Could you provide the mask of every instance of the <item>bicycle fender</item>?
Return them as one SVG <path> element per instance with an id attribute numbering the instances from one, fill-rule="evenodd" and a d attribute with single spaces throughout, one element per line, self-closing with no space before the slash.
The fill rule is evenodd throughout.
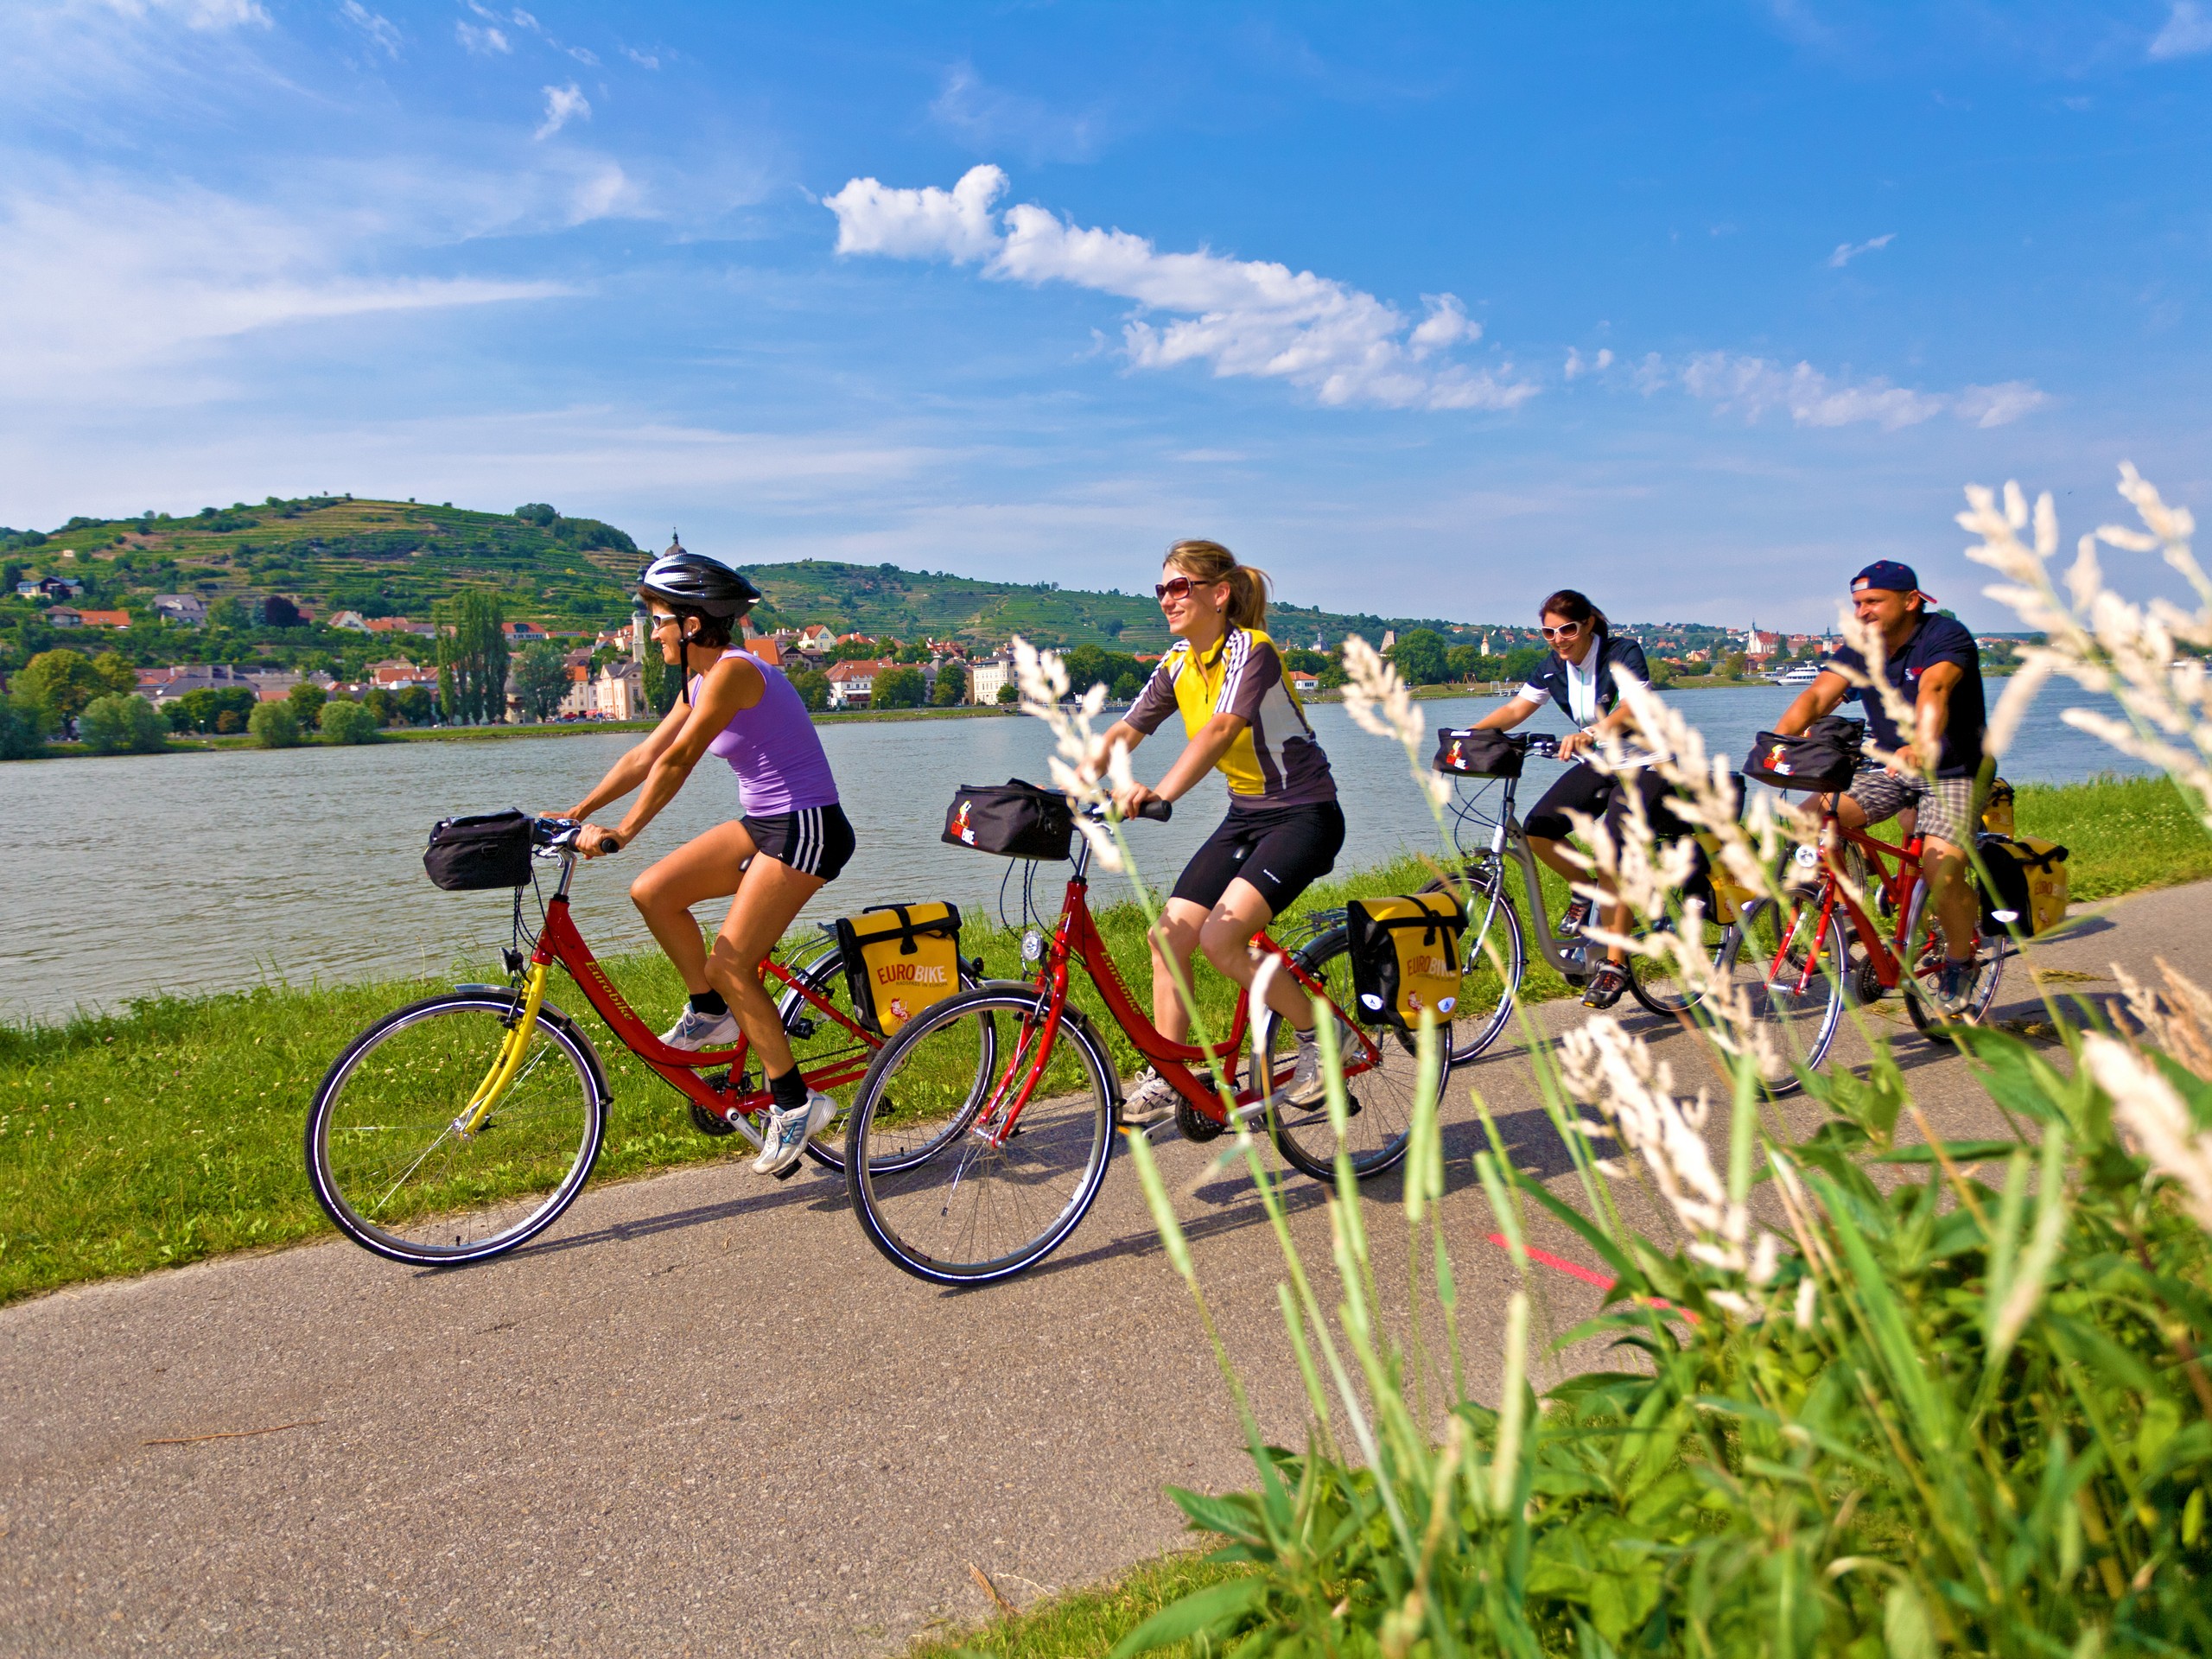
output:
<path id="1" fill-rule="evenodd" d="M 542 1001 L 538 1016 L 540 1022 L 551 1024 L 575 1040 L 587 1059 L 602 1108 L 613 1102 L 611 1085 L 594 1044 L 576 1020 L 549 1000 Z M 483 994 L 510 1001 L 514 995 L 511 986 L 480 983 L 464 983 L 454 986 L 456 994 Z"/>

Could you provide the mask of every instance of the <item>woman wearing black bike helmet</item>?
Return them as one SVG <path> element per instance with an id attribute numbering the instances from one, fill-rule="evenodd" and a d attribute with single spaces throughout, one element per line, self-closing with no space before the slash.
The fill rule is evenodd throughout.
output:
<path id="1" fill-rule="evenodd" d="M 653 643 L 683 677 L 683 692 L 654 732 L 622 758 L 569 816 L 585 821 L 594 810 L 636 790 L 638 798 L 612 831 L 587 823 L 576 843 L 586 858 L 627 846 L 675 797 L 697 764 L 710 754 L 726 760 L 736 775 L 740 815 L 661 858 L 633 881 L 630 895 L 690 991 L 690 1006 L 662 1041 L 691 1052 L 734 1046 L 741 1029 L 760 1057 L 774 1104 L 755 1171 L 780 1173 L 836 1114 L 834 1100 L 804 1085 L 772 1000 L 762 986 L 757 969 L 810 899 L 843 869 L 855 846 L 823 747 L 802 700 L 780 670 L 732 641 L 760 593 L 741 574 L 676 543 L 640 572 L 636 590 L 650 611 Z M 710 951 L 704 945 L 691 906 L 728 896 L 733 902 Z"/>
<path id="2" fill-rule="evenodd" d="M 1476 722 L 1478 728 L 1505 730 L 1518 727 L 1548 703 L 1556 705 L 1574 728 L 1559 741 L 1559 759 L 1573 763 L 1554 781 L 1522 823 L 1529 849 L 1541 861 L 1573 884 L 1597 880 L 1566 846 L 1573 832 L 1569 809 L 1597 820 L 1611 815 L 1617 823 L 1619 779 L 1574 757 L 1599 747 L 1605 735 L 1633 730 L 1630 709 L 1620 699 L 1622 679 L 1649 683 L 1649 669 L 1640 644 L 1613 634 L 1605 615 L 1579 590 L 1561 589 L 1545 600 L 1540 608 L 1541 632 L 1554 653 L 1533 672 L 1516 697 Z M 1624 956 L 1617 947 L 1592 977 L 1584 1000 L 1591 1007 L 1611 1007 L 1628 986 Z M 1562 931 L 1577 932 L 1591 918 L 1590 900 L 1576 896 L 1562 918 Z M 1618 931 L 1626 925 L 1625 906 L 1614 906 L 1607 925 Z"/>

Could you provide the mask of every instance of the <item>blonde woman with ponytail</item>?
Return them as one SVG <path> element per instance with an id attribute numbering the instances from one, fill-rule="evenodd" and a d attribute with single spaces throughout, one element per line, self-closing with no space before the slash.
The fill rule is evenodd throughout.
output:
<path id="1" fill-rule="evenodd" d="M 1252 937 L 1332 868 L 1345 834 L 1331 769 L 1265 627 L 1268 578 L 1213 541 L 1183 541 L 1170 548 L 1156 591 L 1174 642 L 1127 715 L 1108 732 L 1105 741 L 1134 749 L 1174 713 L 1180 714 L 1187 745 L 1156 787 L 1135 784 L 1117 793 L 1117 808 L 1127 817 L 1152 798 L 1175 802 L 1217 768 L 1228 779 L 1229 814 L 1186 867 L 1169 899 L 1154 947 L 1154 1023 L 1170 1041 L 1188 1041 L 1189 1020 L 1175 986 L 1198 950 L 1220 973 L 1249 989 L 1256 968 L 1247 949 Z M 1298 1031 L 1299 1060 L 1286 1096 L 1293 1104 L 1311 1104 L 1324 1090 L 1308 1001 L 1285 975 L 1270 988 L 1268 1003 Z M 1147 1071 L 1123 1104 L 1123 1122 L 1138 1126 L 1171 1115 L 1179 1096 L 1165 1080 Z"/>

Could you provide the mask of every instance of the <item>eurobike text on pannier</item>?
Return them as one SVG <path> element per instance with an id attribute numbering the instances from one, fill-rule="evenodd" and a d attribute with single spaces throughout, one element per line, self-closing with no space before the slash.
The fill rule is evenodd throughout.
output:
<path id="1" fill-rule="evenodd" d="M 916 1016 L 959 988 L 958 936 L 962 920 L 957 906 L 948 903 L 874 906 L 834 923 L 855 1017 L 870 1031 L 887 1039 Z"/>
<path id="2" fill-rule="evenodd" d="M 1357 1015 L 1364 1021 L 1414 1030 L 1423 1010 L 1433 1010 L 1440 1020 L 1448 1016 L 1455 1005 L 1459 986 L 1459 939 L 1467 923 L 1455 896 L 1446 892 L 1351 901 L 1346 906 L 1349 954 L 1352 963 Z"/>
<path id="3" fill-rule="evenodd" d="M 948 810 L 943 842 L 1003 856 L 1044 861 L 1065 859 L 1069 854 L 1074 829 L 1072 811 L 1065 795 L 1012 779 L 1003 785 L 962 786 Z"/>
<path id="4" fill-rule="evenodd" d="M 425 870 L 435 885 L 447 891 L 472 891 L 520 887 L 531 880 L 532 818 L 517 809 L 503 812 L 441 820 L 433 827 L 424 856 Z"/>

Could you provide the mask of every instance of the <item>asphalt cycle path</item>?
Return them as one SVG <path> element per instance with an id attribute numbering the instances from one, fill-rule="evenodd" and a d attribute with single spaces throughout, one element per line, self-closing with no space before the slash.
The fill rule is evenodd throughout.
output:
<path id="1" fill-rule="evenodd" d="M 721 1163 L 588 1192 L 546 1239 L 503 1261 L 454 1272 L 413 1272 L 334 1241 L 54 1294 L 0 1313 L 0 1654 L 896 1654 L 920 1630 L 990 1618 L 996 1595 L 1019 1605 L 1190 1541 L 1162 1487 L 1238 1490 L 1252 1484 L 1235 1414 L 1185 1292 L 1164 1258 L 1124 1154 L 1084 1227 L 1039 1271 L 968 1294 L 927 1287 L 880 1259 L 847 1213 L 841 1179 L 813 1168 L 782 1185 L 746 1174 L 741 1147 Z M 1268 1436 L 1302 1445 L 1306 1408 L 1274 1303 L 1282 1263 L 1249 1179 L 1172 1137 L 1158 1147 L 1213 1307 Z M 1577 1198 L 1564 1151 L 1540 1111 L 1524 1052 L 1506 1044 L 1458 1077 L 1446 1109 L 1447 1198 L 1471 1387 L 1494 1401 L 1505 1301 L 1516 1282 L 1469 1165 L 1480 1135 L 1462 1084 L 1481 1087 L 1519 1161 Z M 2111 962 L 2148 974 L 2157 956 L 2212 982 L 2212 883 L 2123 899 L 2035 956 L 2053 990 L 2109 995 Z M 1893 999 L 1880 1007 L 1930 1122 L 1948 1137 L 1998 1128 L 1960 1059 L 1913 1037 Z M 1548 1221 L 1532 1235 L 1554 1264 L 1535 1270 L 1541 1325 L 1564 1331 L 1599 1306 L 1588 1252 Z M 1395 1175 L 1370 1185 L 1364 1205 L 1389 1321 L 1403 1329 L 1408 1304 L 1404 1223 Z M 1288 1174 L 1294 1228 L 1326 1305 L 1335 1303 L 1320 1188 Z M 2028 975 L 2012 963 L 1995 1018 L 2026 1026 L 2044 1017 Z M 1661 1042 L 1685 1085 L 1705 1064 L 1688 1039 L 1628 1008 L 1623 1017 Z M 620 1099 L 619 1112 L 681 1113 L 672 1093 Z M 1605 1356 L 1579 1351 L 1538 1364 L 1538 1382 Z M 1572 1003 L 1539 1012 L 1554 1031 L 1583 1016 Z M 1631 1219 L 1662 1228 L 1623 1186 Z"/>

